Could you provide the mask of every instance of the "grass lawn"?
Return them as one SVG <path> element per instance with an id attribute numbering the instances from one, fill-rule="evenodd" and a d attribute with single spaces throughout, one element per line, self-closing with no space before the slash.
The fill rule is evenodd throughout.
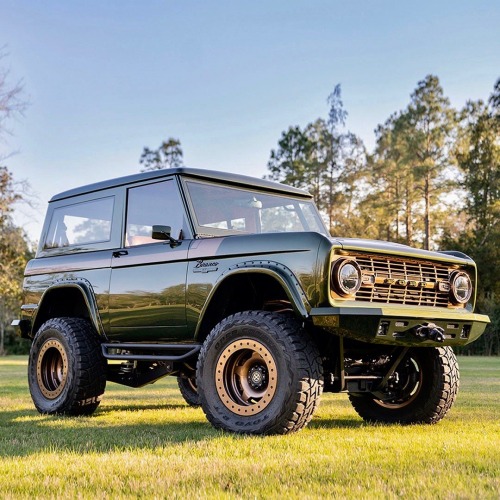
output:
<path id="1" fill-rule="evenodd" d="M 319 410 L 308 427 L 295 435 L 274 437 L 242 437 L 215 431 L 207 422 L 201 409 L 190 409 L 181 398 L 175 379 L 167 378 L 143 389 L 129 389 L 109 382 L 102 404 L 92 417 L 65 418 L 38 415 L 32 404 L 26 381 L 27 357 L 0 358 L 0 498 L 122 498 L 126 497 L 171 498 L 260 498 L 264 497 L 307 498 L 327 497 L 364 499 L 387 498 L 498 499 L 500 495 L 500 358 L 460 357 L 461 387 L 457 401 L 445 420 L 434 426 L 367 425 L 355 414 L 345 395 L 324 394 Z"/>

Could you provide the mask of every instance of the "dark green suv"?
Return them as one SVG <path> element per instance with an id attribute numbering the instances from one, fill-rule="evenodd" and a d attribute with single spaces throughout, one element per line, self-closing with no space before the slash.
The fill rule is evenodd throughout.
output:
<path id="1" fill-rule="evenodd" d="M 25 299 L 18 325 L 22 336 L 32 340 L 29 362 L 29 386 L 35 406 L 41 413 L 74 415 L 91 414 L 98 406 L 108 381 L 139 388 L 169 374 L 177 377 L 183 396 L 189 404 L 200 405 L 213 426 L 235 432 L 261 434 L 285 433 L 299 430 L 311 420 L 323 392 L 346 392 L 360 417 L 371 422 L 434 423 L 442 419 L 455 400 L 459 384 L 458 365 L 451 347 L 465 345 L 481 335 L 489 319 L 473 313 L 476 285 L 475 262 L 460 252 L 430 252 L 378 241 L 330 237 L 310 195 L 301 190 L 258 179 L 209 171 L 181 168 L 134 175 L 74 189 L 51 198 L 36 257 L 26 267 L 24 285 Z"/>

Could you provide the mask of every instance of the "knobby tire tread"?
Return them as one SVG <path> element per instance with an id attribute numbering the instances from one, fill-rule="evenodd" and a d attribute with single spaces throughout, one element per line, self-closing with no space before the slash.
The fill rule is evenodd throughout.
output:
<path id="1" fill-rule="evenodd" d="M 62 332 L 67 332 L 64 336 L 69 345 L 74 365 L 68 368 L 73 371 L 74 385 L 69 392 L 65 402 L 53 413 L 68 415 L 91 415 L 99 405 L 101 397 L 104 392 L 106 383 L 106 362 L 102 355 L 99 338 L 91 324 L 86 319 L 67 317 L 51 318 L 42 325 L 34 340 L 48 330 L 52 329 Z"/>
<path id="2" fill-rule="evenodd" d="M 380 406 L 370 396 L 361 396 L 350 394 L 349 398 L 356 412 L 366 421 L 372 423 L 380 422 L 387 423 L 418 424 L 434 424 L 443 419 L 454 403 L 459 389 L 459 371 L 457 359 L 450 346 L 434 348 L 420 348 L 426 351 L 431 358 L 431 373 L 425 373 L 427 387 L 425 392 L 427 397 L 420 397 L 407 408 L 389 410 Z"/>
<path id="3" fill-rule="evenodd" d="M 200 401 L 198 392 L 193 389 L 189 383 L 188 379 L 181 377 L 177 377 L 177 381 L 180 392 L 183 398 L 188 405 L 192 407 L 200 407 Z"/>
<path id="4" fill-rule="evenodd" d="M 322 361 L 317 348 L 308 335 L 295 318 L 289 315 L 262 311 L 247 311 L 229 316 L 216 326 L 209 335 L 200 352 L 199 363 L 203 362 L 211 345 L 227 325 L 236 326 L 247 326 L 265 329 L 277 342 L 281 347 L 288 373 L 278 375 L 287 381 L 291 396 L 282 411 L 267 423 L 264 434 L 286 434 L 299 431 L 309 423 L 318 406 L 323 389 L 323 374 Z M 208 407 L 202 405 L 208 419 L 215 428 L 227 428 Z M 299 382 L 295 388 L 290 388 L 295 376 L 292 370 L 295 365 L 299 375 Z M 199 384 L 198 389 L 202 398 L 203 388 Z M 197 371 L 204 370 L 201 365 Z"/>

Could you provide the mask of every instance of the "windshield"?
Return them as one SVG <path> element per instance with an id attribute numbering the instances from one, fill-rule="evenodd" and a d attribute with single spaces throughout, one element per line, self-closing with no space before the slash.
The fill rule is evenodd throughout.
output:
<path id="1" fill-rule="evenodd" d="M 195 181 L 187 181 L 186 185 L 194 212 L 198 235 L 204 236 L 215 236 L 231 234 L 246 234 L 288 232 L 303 232 L 308 231 L 317 232 L 327 235 L 327 231 L 313 202 L 306 199 L 287 195 L 274 194 Z"/>

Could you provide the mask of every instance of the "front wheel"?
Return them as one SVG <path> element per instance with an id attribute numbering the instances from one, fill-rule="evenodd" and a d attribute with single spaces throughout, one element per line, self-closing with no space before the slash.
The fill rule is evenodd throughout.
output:
<path id="1" fill-rule="evenodd" d="M 365 421 L 372 422 L 414 424 L 419 423 L 434 424 L 444 417 L 455 401 L 459 386 L 459 371 L 456 357 L 451 347 L 440 347 L 438 348 L 418 348 L 410 349 L 405 357 L 397 368 L 387 387 L 383 390 L 387 397 L 380 399 L 370 394 L 354 393 L 348 395 L 355 410 Z"/>
<path id="2" fill-rule="evenodd" d="M 201 405 L 208 419 L 214 427 L 233 432 L 251 434 L 283 434 L 300 430 L 309 422 L 318 405 L 323 386 L 322 363 L 316 347 L 298 322 L 288 315 L 259 311 L 249 311 L 232 315 L 217 324 L 204 343 L 199 357 L 197 369 L 197 382 Z"/>
<path id="3" fill-rule="evenodd" d="M 97 335 L 88 321 L 78 318 L 54 318 L 45 322 L 40 328 L 34 338 L 30 351 L 28 370 L 29 387 L 33 402 L 40 413 L 47 414 L 88 415 L 94 412 L 98 406 L 106 385 L 106 362 L 102 355 Z"/>

